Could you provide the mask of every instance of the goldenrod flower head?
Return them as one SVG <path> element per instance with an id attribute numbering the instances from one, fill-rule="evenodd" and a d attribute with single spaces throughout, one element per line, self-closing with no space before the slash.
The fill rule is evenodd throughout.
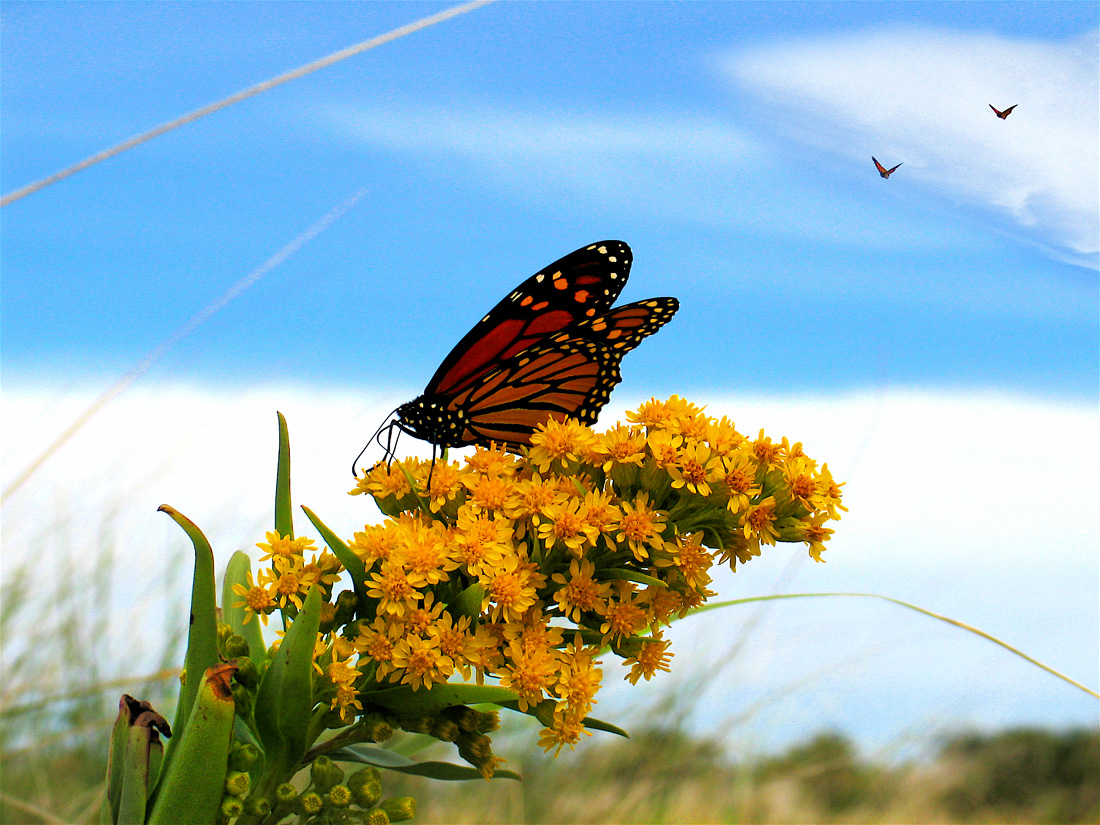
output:
<path id="1" fill-rule="evenodd" d="M 462 477 L 463 482 L 468 490 L 467 505 L 474 511 L 486 510 L 497 511 L 503 510 L 510 497 L 514 494 L 516 486 L 509 476 L 490 476 L 469 474 Z"/>
<path id="2" fill-rule="evenodd" d="M 776 502 L 774 497 L 769 497 L 758 503 L 751 504 L 741 517 L 741 521 L 745 538 L 754 538 L 765 544 L 774 544 L 779 532 L 775 528 L 775 514 Z"/>
<path id="3" fill-rule="evenodd" d="M 676 542 L 666 544 L 670 556 L 663 558 L 658 558 L 655 563 L 658 568 L 675 568 L 683 577 L 688 587 L 696 591 L 702 591 L 711 580 L 708 572 L 713 562 L 713 555 L 702 544 L 703 532 L 698 532 L 685 536 L 676 536 Z"/>
<path id="4" fill-rule="evenodd" d="M 488 448 L 480 445 L 476 445 L 474 454 L 465 459 L 466 467 L 469 471 L 486 476 L 510 476 L 517 472 L 519 461 L 515 455 L 506 451 L 494 443 Z"/>
<path id="5" fill-rule="evenodd" d="M 709 445 L 714 453 L 722 457 L 728 456 L 747 441 L 746 437 L 737 431 L 734 424 L 724 415 L 718 422 L 711 421 L 707 428 L 704 439 Z"/>
<path id="6" fill-rule="evenodd" d="M 401 638 L 394 648 L 392 662 L 396 672 L 390 677 L 396 681 L 399 673 L 401 683 L 411 685 L 414 691 L 422 687 L 430 687 L 433 683 L 445 683 L 454 670 L 454 662 L 442 653 L 439 646 L 439 639 L 435 637 L 424 638 L 412 635 Z"/>
<path id="7" fill-rule="evenodd" d="M 581 456 L 588 452 L 596 439 L 592 432 L 588 427 L 573 419 L 561 421 L 552 418 L 531 437 L 531 447 L 527 455 L 527 460 L 531 467 L 537 467 L 541 473 L 546 473 L 553 464 L 562 467 L 571 462 L 577 462 Z"/>
<path id="8" fill-rule="evenodd" d="M 277 556 L 272 559 L 273 567 L 267 570 L 261 570 L 259 574 L 261 583 L 266 584 L 280 608 L 285 608 L 291 603 L 299 611 L 302 606 L 302 600 L 308 591 L 310 584 L 303 576 L 303 559 L 293 556 Z"/>
<path id="9" fill-rule="evenodd" d="M 265 551 L 259 561 L 265 561 L 276 557 L 287 558 L 296 556 L 300 558 L 304 555 L 305 551 L 314 547 L 312 539 L 301 537 L 294 540 L 288 536 L 281 536 L 278 531 L 266 532 L 266 542 L 257 543 L 257 547 Z"/>
<path id="10" fill-rule="evenodd" d="M 626 541 L 631 551 L 639 562 L 648 558 L 650 547 L 659 546 L 660 535 L 664 530 L 667 513 L 650 508 L 648 493 L 643 492 L 638 494 L 633 503 L 622 501 L 623 515 L 619 523 L 619 532 L 617 538 L 619 542 Z"/>
<path id="11" fill-rule="evenodd" d="M 242 597 L 242 601 L 234 603 L 232 607 L 243 607 L 245 611 L 244 625 L 249 623 L 254 616 L 258 615 L 265 626 L 268 621 L 268 615 L 276 609 L 277 603 L 271 591 L 265 586 L 255 584 L 251 571 L 247 572 L 247 585 L 235 584 L 232 587 L 233 592 Z"/>
<path id="12" fill-rule="evenodd" d="M 500 565 L 494 570 L 480 577 L 486 591 L 482 608 L 493 621 L 518 621 L 536 602 L 538 589 L 542 587 L 546 577 L 538 571 L 538 567 L 535 563 L 521 561 L 520 556 L 515 554 L 504 557 Z"/>
<path id="13" fill-rule="evenodd" d="M 611 491 L 594 491 L 586 493 L 579 510 L 579 514 L 585 525 L 593 530 L 612 546 L 612 537 L 616 531 L 622 515 L 621 511 L 613 502 L 614 495 Z"/>
<path id="14" fill-rule="evenodd" d="M 673 654 L 667 652 L 671 641 L 663 639 L 663 631 L 655 631 L 648 641 L 643 641 L 638 653 L 624 662 L 632 667 L 627 678 L 632 684 L 636 684 L 639 678 L 644 678 L 647 682 L 660 670 L 668 672 L 670 669 L 668 664 Z"/>
<path id="15" fill-rule="evenodd" d="M 306 586 L 304 592 L 308 592 L 309 586 L 316 583 L 328 588 L 333 584 L 338 581 L 344 568 L 335 555 L 326 550 L 316 556 L 307 564 L 303 564 L 301 571 L 301 577 Z"/>
<path id="16" fill-rule="evenodd" d="M 675 418 L 683 416 L 693 416 L 703 410 L 682 399 L 678 395 L 674 395 L 665 402 L 652 397 L 649 402 L 644 403 L 637 411 L 628 411 L 625 416 L 629 422 L 640 424 L 648 428 L 667 427 Z"/>
<path id="17" fill-rule="evenodd" d="M 452 537 L 454 545 L 453 559 L 460 564 L 471 577 L 479 577 L 484 570 L 492 570 L 500 563 L 504 555 L 514 553 L 512 542 L 513 532 L 510 520 L 499 516 L 494 513 L 463 506 L 458 512 L 457 525 Z"/>
<path id="18" fill-rule="evenodd" d="M 586 522 L 581 512 L 581 499 L 573 498 L 564 502 L 551 504 L 544 509 L 546 520 L 538 525 L 538 539 L 549 549 L 555 546 L 563 546 L 576 555 L 581 555 L 585 547 L 593 545 L 600 534 L 599 530 Z"/>
<path id="19" fill-rule="evenodd" d="M 568 574 L 555 573 L 551 578 L 553 582 L 561 586 L 554 595 L 554 599 L 562 613 L 575 622 L 580 623 L 582 614 L 589 613 L 602 616 L 607 610 L 606 600 L 611 590 L 611 583 L 594 581 L 595 566 L 591 561 L 574 559 L 570 562 Z"/>
<path id="20" fill-rule="evenodd" d="M 613 466 L 630 464 L 641 468 L 645 455 L 646 438 L 640 426 L 629 426 L 619 423 L 605 433 L 596 436 L 592 450 L 593 463 L 599 464 L 604 472 L 610 472 Z M 601 465 L 598 458 L 604 459 Z"/>
<path id="21" fill-rule="evenodd" d="M 423 574 L 407 570 L 400 564 L 391 560 L 382 563 L 380 572 L 371 573 L 367 582 L 368 588 L 368 596 L 379 600 L 378 609 L 380 613 L 390 614 L 399 617 L 404 615 L 407 610 L 411 610 L 423 596 L 420 588 L 426 583 Z"/>
<path id="22" fill-rule="evenodd" d="M 652 616 L 648 609 L 644 597 L 628 583 L 620 581 L 612 583 L 610 596 L 607 600 L 605 611 L 599 630 L 604 636 L 605 642 L 620 640 L 638 633 L 649 624 Z"/>
<path id="23" fill-rule="evenodd" d="M 555 682 L 559 666 L 558 654 L 553 649 L 525 647 L 520 642 L 513 642 L 505 650 L 505 663 L 499 672 L 501 686 L 511 688 L 519 695 L 519 707 L 524 712 L 532 705 L 538 704 L 543 698 L 545 692 L 551 690 Z"/>
<path id="24" fill-rule="evenodd" d="M 364 476 L 356 479 L 356 486 L 349 494 L 354 495 L 367 493 L 378 499 L 392 498 L 400 500 L 411 493 L 411 487 L 400 462 L 389 463 L 380 461 L 373 466 Z"/>
<path id="25" fill-rule="evenodd" d="M 780 444 L 774 444 L 770 437 L 766 437 L 762 428 L 757 438 L 751 444 L 752 451 L 758 462 L 765 467 L 773 466 L 785 457 L 785 442 Z"/>
<path id="26" fill-rule="evenodd" d="M 655 462 L 658 467 L 665 467 L 676 463 L 679 456 L 679 448 L 684 442 L 683 436 L 664 430 L 655 430 L 647 435 L 647 447 Z"/>
<path id="27" fill-rule="evenodd" d="M 388 518 L 383 525 L 366 525 L 363 531 L 354 533 L 353 539 L 347 546 L 364 562 L 368 569 L 380 560 L 388 559 L 398 548 L 400 541 L 397 523 Z"/>
<path id="28" fill-rule="evenodd" d="M 462 481 L 457 462 L 449 463 L 437 462 L 434 468 L 429 469 L 427 478 L 431 480 L 428 492 L 429 508 L 432 513 L 437 513 L 447 504 L 453 502 L 458 494 L 464 492 Z"/>
<path id="29" fill-rule="evenodd" d="M 761 486 L 757 480 L 760 468 L 755 455 L 750 449 L 738 448 L 731 454 L 723 458 L 724 471 L 721 478 L 721 483 L 729 497 L 727 507 L 732 513 L 739 513 L 748 509 L 753 499 L 761 493 Z"/>
<path id="30" fill-rule="evenodd" d="M 547 508 L 551 505 L 565 500 L 569 497 L 560 490 L 560 486 L 556 477 L 544 478 L 536 473 L 529 478 L 518 481 L 515 485 L 512 496 L 505 506 L 506 515 L 513 520 L 529 519 L 534 526 L 538 525 Z"/>
<path id="31" fill-rule="evenodd" d="M 388 519 L 355 533 L 349 546 L 366 568 L 356 625 L 334 631 L 326 662 L 331 687 L 320 697 L 346 720 L 359 715 L 373 685 L 397 681 L 419 691 L 456 677 L 483 683 L 487 676 L 514 690 L 523 709 L 550 699 L 557 703 L 539 744 L 557 752 L 578 742 L 603 678 L 596 651 L 606 645 L 629 665 L 628 680 L 635 683 L 668 668 L 672 654 L 660 628 L 707 602 L 715 560 L 737 567 L 779 542 L 801 542 L 818 561 L 833 531 L 827 524 L 840 516 L 842 485 L 789 439 L 747 438 L 726 418 L 712 419 L 701 408 L 675 396 L 665 401 L 651 400 L 610 430 L 600 435 L 574 421 L 547 420 L 520 456 L 495 446 L 479 447 L 462 462 L 409 460 L 373 467 L 351 492 L 370 494 Z M 326 551 L 308 565 L 287 538 L 268 534 L 269 572 L 261 572 L 260 587 L 238 589 L 255 616 L 300 605 L 310 582 L 321 582 L 329 593 L 341 568 Z M 455 741 L 463 755 L 487 776 L 497 766 L 486 737 L 476 739 L 436 720 L 435 733 Z"/>
<path id="32" fill-rule="evenodd" d="M 676 461 L 665 468 L 672 479 L 672 487 L 676 489 L 686 487 L 690 492 L 709 497 L 711 493 L 711 484 L 723 476 L 722 462 L 719 456 L 715 455 L 706 444 L 696 442 L 688 444 L 679 451 Z"/>

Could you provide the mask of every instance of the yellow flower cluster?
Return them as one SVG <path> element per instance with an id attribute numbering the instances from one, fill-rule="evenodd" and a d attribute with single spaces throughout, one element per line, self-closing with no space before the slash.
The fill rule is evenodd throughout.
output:
<path id="1" fill-rule="evenodd" d="M 824 525 L 843 510 L 840 487 L 826 468 L 804 454 L 800 443 L 742 436 L 726 418 L 716 420 L 675 395 L 667 401 L 651 400 L 610 431 L 598 433 L 573 421 L 548 421 L 521 457 L 500 449 L 479 447 L 463 463 L 412 459 L 379 464 L 357 481 L 353 494 L 370 494 L 388 517 L 384 524 L 364 527 L 348 545 L 367 568 L 365 587 L 374 618 L 362 619 L 345 652 L 333 650 L 330 671 L 426 688 L 459 675 L 463 680 L 493 678 L 519 695 L 521 710 L 553 699 L 553 715 L 539 742 L 549 750 L 577 743 L 603 677 L 597 657 L 606 647 L 626 661 L 632 683 L 667 669 L 671 654 L 661 628 L 706 601 L 714 562 L 743 563 L 777 541 L 804 542 L 817 562 L 833 530 Z M 354 667 L 346 652 L 359 654 Z"/>

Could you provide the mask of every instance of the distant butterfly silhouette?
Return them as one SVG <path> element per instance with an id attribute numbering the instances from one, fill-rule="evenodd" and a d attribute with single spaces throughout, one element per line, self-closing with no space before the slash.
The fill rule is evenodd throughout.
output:
<path id="1" fill-rule="evenodd" d="M 900 163 L 888 170 L 884 168 L 872 155 L 872 159 L 880 175 L 884 179 L 888 179 L 892 173 L 898 169 L 902 163 Z"/>
<path id="2" fill-rule="evenodd" d="M 993 110 L 997 117 L 1003 120 L 1007 118 L 1010 113 L 1015 109 L 1018 104 L 1014 104 L 1014 105 L 1002 111 L 997 109 L 990 104 L 990 108 Z"/>
<path id="3" fill-rule="evenodd" d="M 380 434 L 397 429 L 442 448 L 494 442 L 516 448 L 529 444 L 535 428 L 549 419 L 563 420 L 569 416 L 591 425 L 621 379 L 619 365 L 623 357 L 672 318 L 679 302 L 672 297 L 654 298 L 612 308 L 629 275 L 632 259 L 630 247 L 622 241 L 605 240 L 580 248 L 531 276 L 500 302 L 466 334 L 439 366 L 421 396 L 398 407 L 372 438 L 392 456 L 390 441 L 382 445 Z"/>

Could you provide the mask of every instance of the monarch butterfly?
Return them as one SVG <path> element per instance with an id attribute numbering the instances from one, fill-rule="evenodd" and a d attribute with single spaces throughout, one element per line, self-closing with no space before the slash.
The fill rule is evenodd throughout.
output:
<path id="1" fill-rule="evenodd" d="M 887 171 L 872 155 L 872 159 L 880 175 L 884 179 L 888 179 L 892 173 L 898 169 L 902 163 L 899 163 Z"/>
<path id="2" fill-rule="evenodd" d="M 563 420 L 569 416 L 591 425 L 621 379 L 619 365 L 624 355 L 670 320 L 679 307 L 676 298 L 654 298 L 611 308 L 628 278 L 632 257 L 628 244 L 617 240 L 605 240 L 580 248 L 534 274 L 503 299 L 466 334 L 443 361 L 419 397 L 398 407 L 371 440 L 394 428 L 443 448 L 495 442 L 515 449 L 528 444 L 535 429 L 550 419 Z M 392 454 L 387 438 L 386 453 Z"/>
<path id="3" fill-rule="evenodd" d="M 1003 120 L 1008 118 L 1007 117 L 1018 104 L 1015 104 L 1002 111 L 997 109 L 990 104 L 989 104 L 991 109 L 993 110 L 997 117 Z"/>

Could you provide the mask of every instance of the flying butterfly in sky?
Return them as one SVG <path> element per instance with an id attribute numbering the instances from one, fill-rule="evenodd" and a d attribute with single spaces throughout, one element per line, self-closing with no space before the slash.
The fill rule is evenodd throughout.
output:
<path id="1" fill-rule="evenodd" d="M 484 316 L 458 343 L 435 372 L 421 396 L 398 407 L 371 440 L 394 428 L 443 448 L 494 442 L 516 448 L 528 444 L 536 427 L 550 419 L 574 418 L 590 426 L 621 379 L 619 365 L 623 357 L 670 320 L 679 307 L 677 299 L 664 296 L 612 307 L 627 280 L 633 256 L 627 243 L 608 239 L 578 249 L 528 278 Z"/>
<path id="2" fill-rule="evenodd" d="M 872 155 L 872 159 L 880 175 L 884 179 L 888 179 L 892 173 L 898 169 L 902 163 L 900 163 L 887 170 Z"/>
<path id="3" fill-rule="evenodd" d="M 1007 119 L 1008 115 L 1015 109 L 1018 104 L 1015 104 L 1002 111 L 997 109 L 990 104 L 990 108 L 991 108 L 998 118 L 1003 120 Z"/>

